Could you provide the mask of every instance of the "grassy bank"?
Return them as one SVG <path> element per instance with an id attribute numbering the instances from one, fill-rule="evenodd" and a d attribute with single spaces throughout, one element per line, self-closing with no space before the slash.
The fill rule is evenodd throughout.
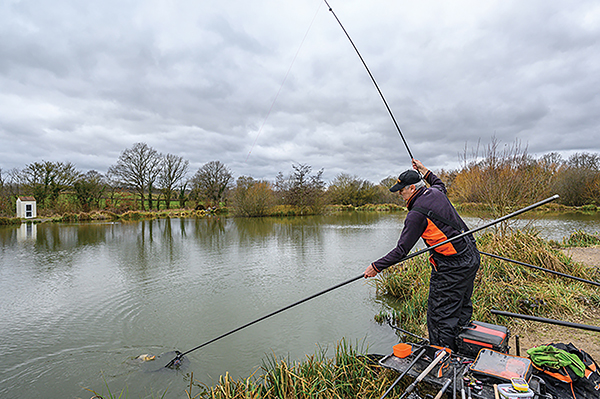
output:
<path id="1" fill-rule="evenodd" d="M 552 215 L 596 215 L 600 213 L 600 208 L 593 204 L 575 207 L 576 206 L 569 206 L 553 203 L 548 203 L 530 211 L 529 214 L 541 215 L 545 216 Z M 367 204 L 365 205 L 356 207 L 351 205 L 329 205 L 324 209 L 328 212 L 375 211 L 376 212 L 407 212 L 407 207 L 396 204 Z M 498 211 L 487 204 L 481 203 L 468 203 L 452 202 L 459 213 L 474 216 L 488 217 Z M 518 208 L 506 208 L 501 214 L 508 214 L 514 211 Z"/>
<path id="2" fill-rule="evenodd" d="M 564 247 L 585 247 L 596 246 L 600 245 L 600 233 L 590 234 L 580 230 L 578 230 L 571 234 L 568 238 L 564 239 L 561 245 Z"/>
<path id="3" fill-rule="evenodd" d="M 113 221 L 133 221 L 172 218 L 193 218 L 204 217 L 210 215 L 217 215 L 228 214 L 226 209 L 214 211 L 182 209 L 169 209 L 171 210 L 151 211 L 129 211 L 122 213 L 115 213 L 107 211 L 100 211 L 73 213 L 66 213 L 58 215 L 54 215 L 44 218 L 28 219 L 27 222 L 39 223 L 40 222 L 61 222 L 72 223 L 79 222 L 102 221 L 108 220 Z M 11 219 L 16 220 L 16 224 L 20 224 L 22 220 L 18 218 Z M 2 221 L 0 218 L 0 225 Z"/>
<path id="4" fill-rule="evenodd" d="M 593 204 L 580 206 L 568 206 L 556 203 L 548 203 L 530 211 L 529 214 L 544 215 L 595 215 L 600 213 L 600 208 Z M 458 212 L 462 214 L 477 215 L 477 216 L 482 215 L 484 216 L 493 214 L 497 209 L 492 208 L 490 205 L 482 203 L 453 203 Z M 517 210 L 516 208 L 506 208 L 502 214 L 507 214 Z"/>
<path id="5" fill-rule="evenodd" d="M 21 220 L 20 218 L 16 218 L 0 217 L 0 225 L 12 225 L 21 224 Z"/>
<path id="6" fill-rule="evenodd" d="M 114 212 L 106 210 L 97 210 L 89 212 L 66 212 L 43 216 L 40 216 L 36 219 L 29 219 L 28 222 L 70 222 L 104 220 L 147 220 L 165 218 L 195 218 L 210 215 L 237 216 L 235 208 L 223 206 L 212 210 L 178 209 L 164 209 L 156 211 L 149 211 L 131 210 L 124 212 Z M 368 204 L 356 207 L 351 205 L 328 205 L 317 210 L 307 207 L 302 207 L 287 205 L 279 205 L 269 208 L 261 217 L 278 217 L 303 216 L 319 214 L 331 214 L 349 212 L 407 212 L 407 207 L 396 204 Z M 539 207 L 529 212 L 529 214 L 546 216 L 553 215 L 596 215 L 600 213 L 600 208 L 594 205 L 587 205 L 579 207 L 572 207 L 551 203 Z M 489 217 L 494 211 L 488 205 L 475 203 L 456 203 L 455 207 L 461 214 L 478 217 Z M 0 225 L 17 224 L 21 223 L 24 219 L 0 217 Z M 506 209 L 504 215 L 516 210 L 514 209 Z"/>

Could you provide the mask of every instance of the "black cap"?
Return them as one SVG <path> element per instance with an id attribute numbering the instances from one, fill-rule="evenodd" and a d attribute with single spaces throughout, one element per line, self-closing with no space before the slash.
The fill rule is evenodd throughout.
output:
<path id="1" fill-rule="evenodd" d="M 396 184 L 392 187 L 390 189 L 391 192 L 396 192 L 407 186 L 418 183 L 421 179 L 421 176 L 414 170 L 408 170 L 399 175 L 399 176 Z"/>

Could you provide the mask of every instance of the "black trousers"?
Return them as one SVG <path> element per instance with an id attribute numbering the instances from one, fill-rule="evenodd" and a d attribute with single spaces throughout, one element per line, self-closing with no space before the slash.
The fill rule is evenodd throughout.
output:
<path id="1" fill-rule="evenodd" d="M 456 349 L 455 337 L 460 333 L 461 328 L 469 323 L 473 312 L 471 298 L 473 290 L 474 280 L 480 265 L 480 254 L 473 243 L 464 253 L 454 256 L 445 256 L 436 254 L 432 255 L 432 271 L 431 275 L 428 302 L 427 321 L 430 344 Z"/>

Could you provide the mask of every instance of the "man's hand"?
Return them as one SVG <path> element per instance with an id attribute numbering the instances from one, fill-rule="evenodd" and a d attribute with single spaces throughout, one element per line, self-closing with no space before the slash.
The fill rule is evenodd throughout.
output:
<path id="1" fill-rule="evenodd" d="M 419 172 L 424 176 L 425 176 L 428 171 L 428 170 L 419 160 L 415 159 L 413 159 L 412 162 L 413 168 Z"/>
<path id="2" fill-rule="evenodd" d="M 378 271 L 374 268 L 372 264 L 368 266 L 364 273 L 364 276 L 365 278 L 374 277 L 377 275 Z"/>

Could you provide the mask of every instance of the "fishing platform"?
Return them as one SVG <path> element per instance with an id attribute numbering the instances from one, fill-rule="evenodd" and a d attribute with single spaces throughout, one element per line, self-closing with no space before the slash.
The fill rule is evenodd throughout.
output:
<path id="1" fill-rule="evenodd" d="M 423 396 L 417 392 L 420 383 L 429 392 L 437 393 L 436 398 L 461 398 L 490 399 L 521 398 L 554 399 L 547 391 L 545 381 L 532 373 L 533 367 L 529 358 L 509 354 L 508 342 L 510 334 L 505 327 L 474 321 L 457 337 L 457 351 L 428 344 L 427 340 L 417 343 L 400 343 L 394 346 L 392 353 L 381 358 L 378 363 L 383 367 L 400 373 L 399 377 L 382 397 L 387 396 L 404 376 L 408 376 L 407 381 L 413 381 L 400 398 L 417 398 L 434 397 L 429 394 Z M 516 340 L 518 354 L 518 339 Z"/>

